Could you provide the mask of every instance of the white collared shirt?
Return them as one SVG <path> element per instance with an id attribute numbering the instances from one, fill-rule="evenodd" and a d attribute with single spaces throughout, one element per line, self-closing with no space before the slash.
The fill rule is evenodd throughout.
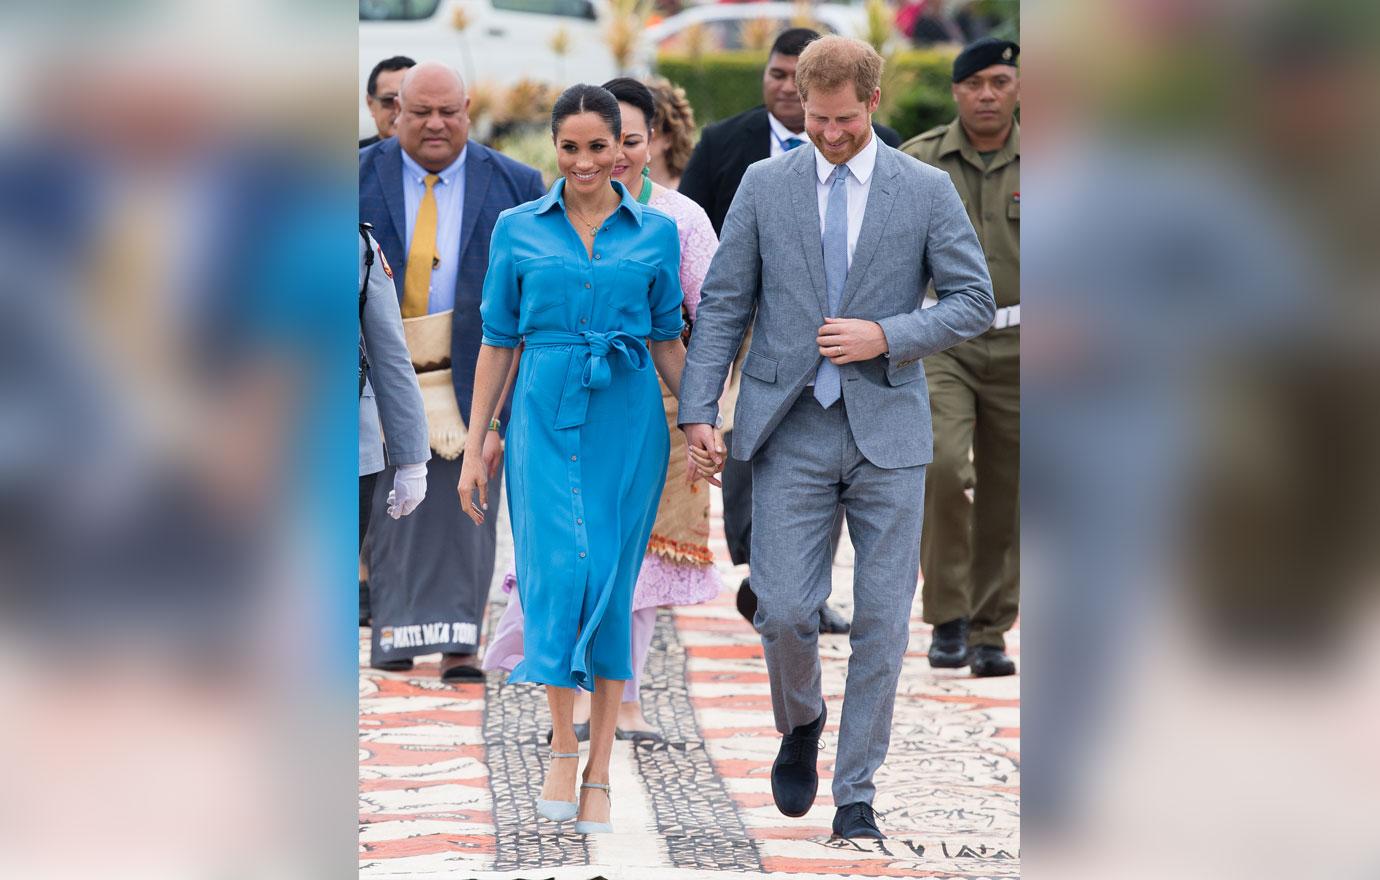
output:
<path id="1" fill-rule="evenodd" d="M 777 118 L 769 112 L 768 114 L 770 145 L 769 157 L 775 157 L 787 152 L 784 142 L 791 138 L 795 138 L 802 142 L 802 146 L 810 144 L 808 137 L 803 131 L 799 133 L 793 133 Z"/>
<path id="2" fill-rule="evenodd" d="M 870 189 L 870 181 L 875 168 L 878 147 L 875 133 L 868 128 L 869 140 L 862 150 L 845 164 L 849 170 L 846 186 L 848 211 L 847 240 L 848 261 L 850 268 L 854 252 L 859 236 Z M 829 194 L 836 166 L 829 163 L 817 149 L 815 155 L 818 206 L 821 232 L 824 226 Z"/>

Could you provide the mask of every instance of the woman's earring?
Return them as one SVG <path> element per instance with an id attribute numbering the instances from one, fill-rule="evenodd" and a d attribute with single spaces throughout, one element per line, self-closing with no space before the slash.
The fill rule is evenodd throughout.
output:
<path id="1" fill-rule="evenodd" d="M 642 173 L 642 177 L 646 178 L 650 176 L 650 167 L 649 163 L 643 166 Z"/>

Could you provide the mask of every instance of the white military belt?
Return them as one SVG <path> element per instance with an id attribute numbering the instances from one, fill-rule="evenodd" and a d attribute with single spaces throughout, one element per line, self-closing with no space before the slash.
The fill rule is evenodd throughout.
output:
<path id="1" fill-rule="evenodd" d="M 1020 304 L 1014 306 L 996 309 L 996 314 L 991 329 L 1002 329 L 1020 324 Z"/>
<path id="2" fill-rule="evenodd" d="M 1020 304 L 997 309 L 990 329 L 1002 329 L 1020 325 Z M 937 304 L 938 300 L 932 297 L 926 297 L 922 304 L 922 308 L 929 308 Z"/>

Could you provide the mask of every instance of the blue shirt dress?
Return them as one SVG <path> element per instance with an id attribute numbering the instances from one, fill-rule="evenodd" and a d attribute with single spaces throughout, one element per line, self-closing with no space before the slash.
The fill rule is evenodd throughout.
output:
<path id="1" fill-rule="evenodd" d="M 596 232 L 592 256 L 566 217 L 561 177 L 543 198 L 502 212 L 494 229 L 481 309 L 485 345 L 525 348 L 514 387 L 505 470 L 520 597 L 525 613 L 525 659 L 511 672 L 509 680 L 594 690 L 594 678 L 631 679 L 631 621 L 634 586 L 652 529 L 667 468 L 669 441 L 658 381 L 645 340 L 675 340 L 682 331 L 679 238 L 672 218 L 638 202 L 615 180 L 622 203 Z"/>

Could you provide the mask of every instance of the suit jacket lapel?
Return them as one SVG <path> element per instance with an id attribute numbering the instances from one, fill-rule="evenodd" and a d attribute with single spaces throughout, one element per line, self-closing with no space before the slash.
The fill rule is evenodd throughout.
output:
<path id="1" fill-rule="evenodd" d="M 462 221 L 458 259 L 462 259 L 473 233 L 484 204 L 492 175 L 488 150 L 481 145 L 471 142 L 469 146 L 470 151 L 465 163 L 465 189 L 462 210 Z M 457 273 L 457 295 L 460 275 Z"/>
<path id="2" fill-rule="evenodd" d="M 813 148 L 801 147 L 791 152 L 796 155 L 790 164 L 795 176 L 790 182 L 794 214 L 800 219 L 797 224 L 806 261 L 809 271 L 811 286 L 819 301 L 821 318 L 828 314 L 828 300 L 823 261 L 822 240 L 816 184 L 814 152 Z"/>
<path id="3" fill-rule="evenodd" d="M 747 124 L 744 128 L 744 136 L 740 142 L 743 146 L 744 168 L 752 163 L 771 157 L 771 133 L 767 110 L 762 106 L 759 111 L 747 120 Z"/>
<path id="4" fill-rule="evenodd" d="M 895 201 L 892 177 L 896 170 L 889 148 L 879 142 L 877 157 L 871 182 L 862 225 L 842 297 L 840 312 L 844 313 L 851 299 L 861 285 L 887 224 Z"/>
<path id="5" fill-rule="evenodd" d="M 405 260 L 408 246 L 402 168 L 401 149 L 395 139 L 389 145 L 380 149 L 375 159 L 375 169 L 379 179 L 383 196 L 399 245 L 399 251 L 403 257 L 403 268 L 405 272 Z M 400 279 L 397 285 L 400 298 L 403 285 Z"/>

